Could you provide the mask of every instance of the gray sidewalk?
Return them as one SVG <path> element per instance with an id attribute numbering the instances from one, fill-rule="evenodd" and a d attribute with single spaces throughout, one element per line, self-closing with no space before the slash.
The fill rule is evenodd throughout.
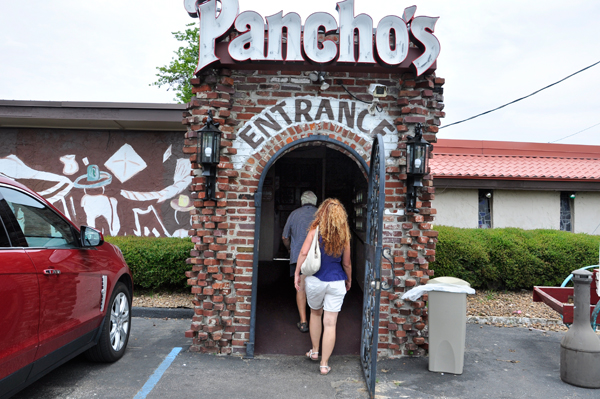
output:
<path id="1" fill-rule="evenodd" d="M 522 328 L 501 328 L 489 326 L 467 325 L 467 340 L 464 371 L 462 375 L 443 374 L 428 372 L 428 358 L 413 358 L 389 359 L 378 362 L 377 397 L 382 398 L 549 398 L 598 398 L 600 391 L 580 388 L 563 383 L 559 376 L 560 341 L 563 333 L 548 333 Z M 260 356 L 253 360 L 244 360 L 228 357 L 217 357 L 186 352 L 179 355 L 150 397 L 182 397 L 186 393 L 181 380 L 185 373 L 188 378 L 195 376 L 193 384 L 189 385 L 204 397 L 222 396 L 236 398 L 363 398 L 367 397 L 358 357 L 333 357 L 330 362 L 333 371 L 327 376 L 319 375 L 318 364 L 302 357 L 278 356 Z"/>
<path id="2" fill-rule="evenodd" d="M 238 357 L 205 355 L 188 351 L 191 340 L 184 337 L 184 331 L 189 328 L 189 319 L 134 317 L 132 324 L 132 334 L 126 354 L 119 362 L 109 365 L 91 363 L 79 357 L 64 365 L 20 393 L 15 398 L 166 398 L 209 398 L 218 397 L 255 399 L 272 398 L 300 399 L 313 398 L 368 398 L 358 356 L 333 356 L 330 361 L 332 372 L 326 376 L 320 376 L 317 363 L 300 356 L 258 356 L 252 360 L 245 360 Z M 388 398 L 599 398 L 600 391 L 575 387 L 561 382 L 559 375 L 560 341 L 564 333 L 546 332 L 524 328 L 502 328 L 485 325 L 468 324 L 463 375 L 444 374 L 428 372 L 428 358 L 406 358 L 381 360 L 378 364 L 377 398 Z M 172 351 L 176 347 L 183 348 L 163 374 L 157 377 L 155 372 Z M 155 385 L 143 396 L 138 395 L 154 379 Z"/>

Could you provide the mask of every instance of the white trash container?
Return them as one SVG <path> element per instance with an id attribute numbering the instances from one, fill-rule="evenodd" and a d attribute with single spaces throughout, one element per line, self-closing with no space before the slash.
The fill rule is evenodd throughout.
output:
<path id="1" fill-rule="evenodd" d="M 449 292 L 439 291 L 432 287 L 428 293 L 429 342 L 429 370 L 433 372 L 440 372 L 456 374 L 462 374 L 463 370 L 466 335 L 466 326 L 467 290 L 471 290 L 469 282 L 453 277 L 438 277 L 428 281 L 427 285 L 438 284 L 443 285 L 464 286 L 466 292 Z"/>

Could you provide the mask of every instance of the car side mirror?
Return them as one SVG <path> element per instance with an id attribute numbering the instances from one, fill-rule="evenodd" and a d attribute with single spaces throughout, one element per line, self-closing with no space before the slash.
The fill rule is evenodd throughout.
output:
<path id="1" fill-rule="evenodd" d="M 86 226 L 81 226 L 80 231 L 80 242 L 82 247 L 95 247 L 101 245 L 104 241 L 102 233 L 90 227 Z"/>

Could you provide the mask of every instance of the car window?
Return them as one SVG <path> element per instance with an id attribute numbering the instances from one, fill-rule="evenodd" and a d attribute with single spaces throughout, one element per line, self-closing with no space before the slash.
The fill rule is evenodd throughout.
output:
<path id="1" fill-rule="evenodd" d="M 0 192 L 14 215 L 24 235 L 29 247 L 77 247 L 77 240 L 73 230 L 70 224 L 50 208 L 36 199 L 26 194 L 16 190 L 5 187 L 0 187 Z"/>
<path id="2" fill-rule="evenodd" d="M 4 224 L 0 219 L 0 248 L 6 247 L 10 247 L 10 241 L 8 237 L 8 234 L 5 228 Z"/>
<path id="3" fill-rule="evenodd" d="M 27 243 L 15 218 L 10 207 L 0 194 L 0 215 L 2 219 L 3 224 L 3 228 L 8 235 L 8 239 L 9 241 L 8 246 L 15 247 L 27 247 Z"/>

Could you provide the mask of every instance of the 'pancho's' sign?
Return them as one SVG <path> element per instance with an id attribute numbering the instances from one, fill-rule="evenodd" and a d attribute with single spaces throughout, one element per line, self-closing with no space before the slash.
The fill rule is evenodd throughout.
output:
<path id="1" fill-rule="evenodd" d="M 275 63 L 291 64 L 308 62 L 323 65 L 334 63 L 350 66 L 361 65 L 367 66 L 379 64 L 388 67 L 396 67 L 413 64 L 419 76 L 434 64 L 440 52 L 440 43 L 433 34 L 437 18 L 421 16 L 415 17 L 416 6 L 405 8 L 402 18 L 392 15 L 382 18 L 373 34 L 373 20 L 366 14 L 354 15 L 354 0 L 348 0 L 337 3 L 340 25 L 330 13 L 317 12 L 310 15 L 302 26 L 300 16 L 296 13 L 279 13 L 266 17 L 267 29 L 263 17 L 255 11 L 246 11 L 239 13 L 239 0 L 221 0 L 222 8 L 217 10 L 217 0 L 184 0 L 185 8 L 192 17 L 199 17 L 199 60 L 196 73 L 214 62 L 227 60 L 232 62 Z M 229 42 L 226 54 L 219 54 L 216 42 L 235 28 L 240 34 Z M 410 55 L 410 40 L 420 48 L 420 54 Z M 326 36 L 334 32 L 339 34 L 339 44 Z M 319 41 L 319 33 L 325 33 L 325 40 Z M 358 37 L 357 46 L 354 41 L 356 32 Z M 287 35 L 284 41 L 284 27 Z M 265 31 L 268 35 L 265 44 Z"/>

